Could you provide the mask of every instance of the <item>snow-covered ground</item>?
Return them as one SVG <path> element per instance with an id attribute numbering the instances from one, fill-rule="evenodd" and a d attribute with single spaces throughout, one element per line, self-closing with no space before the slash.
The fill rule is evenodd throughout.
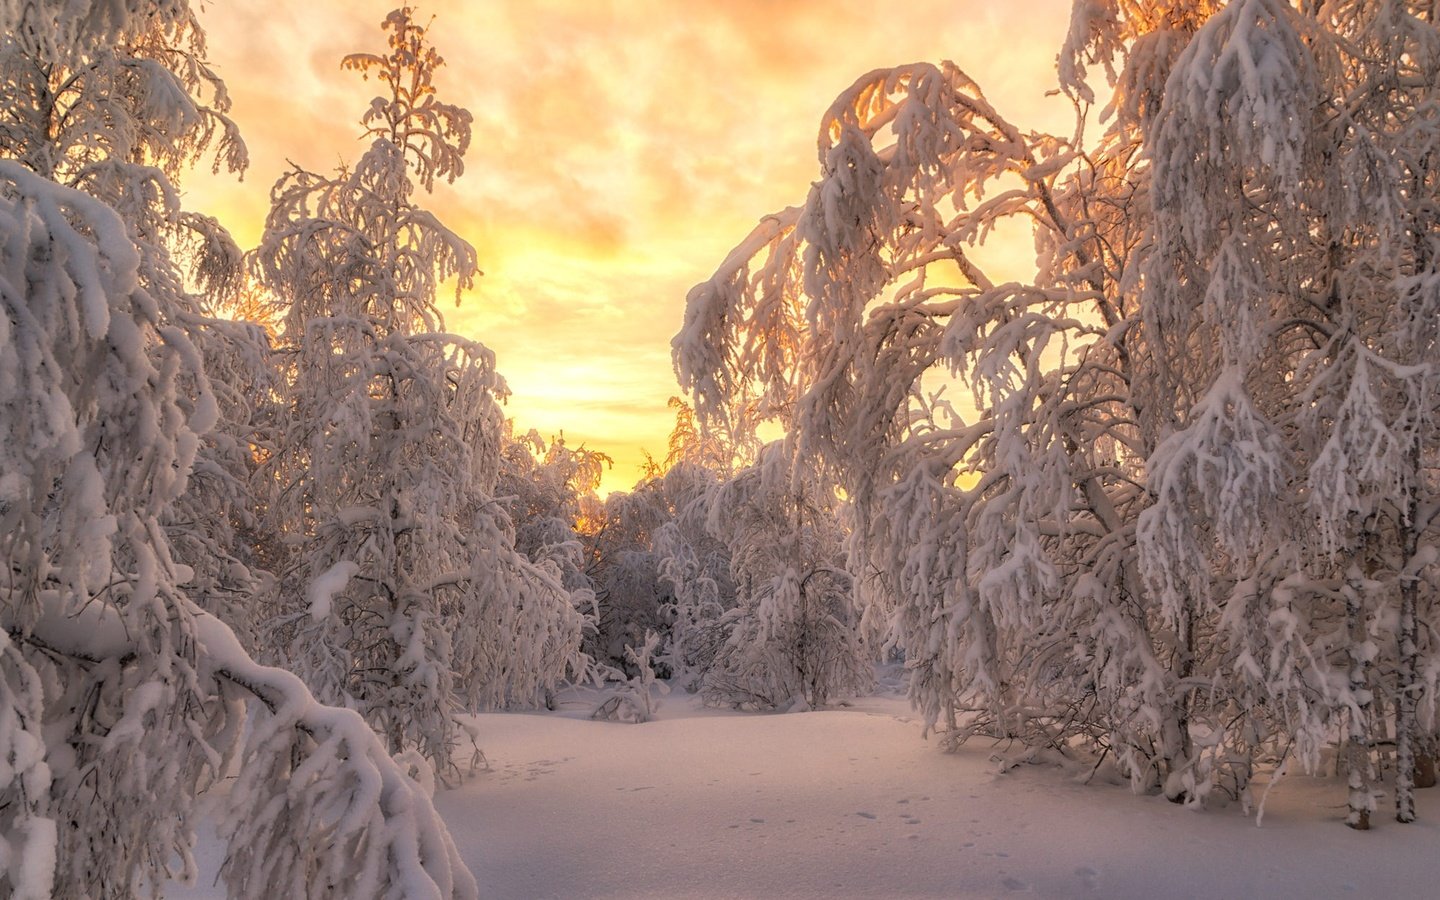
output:
<path id="1" fill-rule="evenodd" d="M 477 716 L 490 769 L 438 797 L 438 805 L 488 898 L 843 898 L 864 897 L 1323 898 L 1327 897 L 1428 898 L 1440 896 L 1440 790 L 1419 793 L 1422 822 L 1402 827 L 1383 813 L 1371 833 L 1356 833 L 1341 825 L 1345 792 L 1335 780 L 1291 776 L 1270 794 L 1262 828 L 1236 806 L 1197 812 L 1111 785 L 1083 785 L 1056 767 L 1024 766 L 999 775 L 988 744 L 976 743 L 955 754 L 942 754 L 898 696 L 867 698 L 847 708 L 788 714 L 744 714 L 705 709 L 694 696 L 665 696 L 657 720 L 640 725 L 590 721 L 595 694 L 568 695 L 557 713 Z M 171 897 L 221 897 L 220 889 L 173 890 Z M 202 846 L 202 862 L 218 865 L 219 846 Z"/>

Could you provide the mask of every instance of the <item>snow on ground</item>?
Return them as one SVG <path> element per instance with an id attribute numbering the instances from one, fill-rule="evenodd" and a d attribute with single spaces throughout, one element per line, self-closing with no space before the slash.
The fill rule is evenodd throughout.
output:
<path id="1" fill-rule="evenodd" d="M 967 898 L 974 897 L 1215 898 L 1440 897 L 1440 790 L 1420 792 L 1422 822 L 1402 827 L 1382 813 L 1375 831 L 1357 834 L 1341 825 L 1345 792 L 1333 779 L 1289 777 L 1270 795 L 1262 828 L 1236 806 L 1197 812 L 1111 785 L 1082 785 L 1056 767 L 1026 766 L 999 775 L 987 742 L 948 755 L 920 737 L 921 726 L 897 696 L 867 698 L 848 708 L 789 714 L 745 714 L 706 709 L 693 697 L 673 694 L 663 699 L 657 720 L 639 725 L 590 721 L 597 694 L 569 694 L 557 713 L 478 715 L 490 768 L 437 798 L 439 807 L 488 898 Z M 201 846 L 202 865 L 217 866 L 222 849 L 212 843 Z M 218 888 L 171 891 L 171 897 L 217 897 Z"/>

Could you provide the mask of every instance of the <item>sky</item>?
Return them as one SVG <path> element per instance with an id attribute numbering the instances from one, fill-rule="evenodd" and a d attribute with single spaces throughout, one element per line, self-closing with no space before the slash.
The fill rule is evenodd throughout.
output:
<path id="1" fill-rule="evenodd" d="M 678 393 L 669 342 L 681 324 L 687 290 L 707 277 L 765 214 L 801 202 L 818 172 L 816 141 L 820 116 L 840 92 L 869 70 L 908 62 L 954 60 L 978 82 L 994 105 L 1020 127 L 1069 131 L 1069 110 L 1063 101 L 1043 96 L 1054 84 L 1054 59 L 1067 25 L 1069 0 L 1004 3 L 973 0 L 445 0 L 419 6 L 419 18 L 434 17 L 429 37 L 447 63 L 436 76 L 439 98 L 472 111 L 475 127 L 463 177 L 419 202 L 476 247 L 484 276 L 457 307 L 443 303 L 448 329 L 489 346 L 512 392 L 506 408 L 518 428 L 604 452 L 615 461 L 600 490 L 627 490 L 639 479 L 644 449 L 662 458 L 674 419 L 666 400 Z M 211 61 L 228 86 L 252 162 L 242 181 L 197 170 L 184 183 L 188 206 L 219 217 L 247 249 L 260 237 L 270 187 L 291 162 L 324 172 L 362 155 L 359 121 L 377 86 L 339 68 L 346 53 L 384 51 L 381 23 L 395 0 L 312 0 L 306 3 L 210 4 L 201 13 Z"/>

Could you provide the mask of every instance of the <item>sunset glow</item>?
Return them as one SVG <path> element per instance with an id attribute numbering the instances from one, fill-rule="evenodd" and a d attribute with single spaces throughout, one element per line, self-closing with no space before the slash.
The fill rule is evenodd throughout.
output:
<path id="1" fill-rule="evenodd" d="M 1070 114 L 1064 102 L 1043 97 L 1066 25 L 1067 4 L 1058 0 L 1000 6 L 979 0 L 920 0 L 914 3 L 737 0 L 708 4 L 494 0 L 478 4 L 447 0 L 421 6 L 422 15 L 435 14 L 431 38 L 448 63 L 436 79 L 442 98 L 472 111 L 476 125 L 463 178 L 421 202 L 476 246 L 485 276 L 447 316 L 448 328 L 489 345 L 512 392 L 507 411 L 521 432 L 534 428 L 547 438 L 563 430 L 568 444 L 603 451 L 616 459 L 600 490 L 628 489 L 640 476 L 642 450 L 663 451 L 674 418 L 666 399 L 676 392 L 669 351 L 689 287 L 706 277 L 760 216 L 801 200 L 816 173 L 815 128 L 833 97 L 869 69 L 908 61 L 954 59 L 980 83 L 993 103 L 1023 128 L 1067 129 Z M 389 1 L 331 2 L 304 5 L 215 5 L 203 12 L 213 62 L 233 93 L 235 117 L 251 149 L 251 166 L 243 181 L 196 171 L 185 183 L 188 206 L 218 216 L 247 248 L 259 238 L 271 185 L 289 161 L 322 172 L 361 154 L 358 122 L 375 88 L 339 67 L 345 53 L 378 48 Z"/>

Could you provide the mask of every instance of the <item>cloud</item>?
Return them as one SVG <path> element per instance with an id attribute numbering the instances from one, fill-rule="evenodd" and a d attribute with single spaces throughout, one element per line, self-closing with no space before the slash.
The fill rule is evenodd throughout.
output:
<path id="1" fill-rule="evenodd" d="M 444 0 L 421 9 L 436 16 L 431 38 L 448 64 L 436 75 L 440 98 L 473 111 L 474 134 L 463 178 L 421 201 L 475 246 L 486 274 L 458 311 L 444 304 L 450 328 L 490 345 L 515 392 L 508 409 L 523 430 L 559 431 L 626 460 L 631 472 L 606 485 L 633 483 L 640 447 L 662 448 L 674 419 L 664 401 L 676 392 L 668 342 L 682 320 L 684 297 L 765 214 L 802 200 L 817 172 L 816 135 L 820 117 L 838 93 L 869 69 L 919 60 L 956 59 L 1022 128 L 1069 129 L 1065 103 L 1043 99 L 1066 22 L 1067 0 L 998 5 L 984 0 L 799 0 L 678 4 L 664 0 L 485 0 Z M 271 185 L 290 161 L 321 171 L 360 156 L 358 122 L 377 86 L 338 68 L 345 53 L 382 50 L 381 22 L 394 0 L 318 0 L 308 4 L 218 5 L 203 11 L 213 57 L 235 96 L 235 116 L 252 149 L 253 167 L 244 184 L 199 174 L 188 183 L 191 204 L 221 215 L 243 241 L 258 239 Z"/>

